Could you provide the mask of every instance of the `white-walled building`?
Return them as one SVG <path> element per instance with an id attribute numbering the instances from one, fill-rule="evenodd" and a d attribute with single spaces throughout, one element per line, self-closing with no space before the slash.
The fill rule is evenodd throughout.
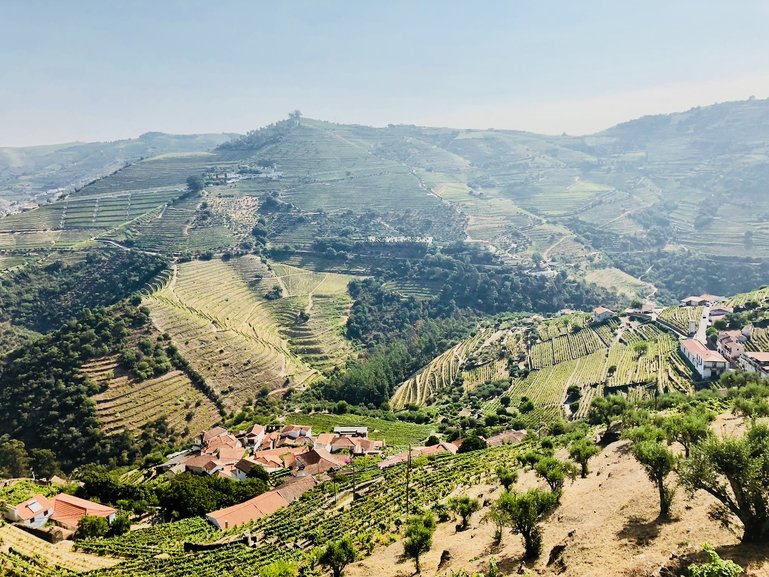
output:
<path id="1" fill-rule="evenodd" d="M 680 350 L 702 379 L 707 379 L 719 376 L 728 369 L 729 363 L 719 352 L 708 349 L 705 345 L 694 339 L 685 339 L 680 342 Z"/>

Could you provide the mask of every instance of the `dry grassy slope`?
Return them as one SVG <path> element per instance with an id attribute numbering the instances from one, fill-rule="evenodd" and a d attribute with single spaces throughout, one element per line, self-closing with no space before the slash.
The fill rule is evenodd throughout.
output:
<path id="1" fill-rule="evenodd" d="M 658 502 L 656 492 L 640 467 L 628 453 L 627 442 L 622 441 L 611 445 L 591 461 L 592 471 L 587 479 L 579 479 L 565 488 L 561 505 L 544 526 L 544 545 L 542 558 L 526 568 L 526 575 L 576 577 L 638 576 L 652 575 L 660 566 L 670 561 L 672 555 L 683 555 L 697 552 L 704 541 L 713 544 L 724 558 L 731 558 L 749 569 L 746 575 L 769 576 L 769 552 L 739 546 L 737 538 L 708 519 L 708 510 L 714 501 L 704 493 L 691 500 L 680 490 L 673 507 L 674 519 L 667 523 L 657 523 Z M 439 524 L 431 550 L 423 560 L 423 576 L 450 576 L 452 570 L 486 571 L 489 557 L 495 557 L 502 575 L 518 574 L 523 550 L 521 539 L 506 530 L 500 547 L 493 546 L 493 526 L 481 523 L 485 508 L 473 516 L 468 530 L 456 533 L 452 522 Z M 400 557 L 404 546 L 400 541 L 386 547 L 377 548 L 372 556 L 356 563 L 345 571 L 346 577 L 400 577 L 414 574 L 413 563 Z M 562 566 L 547 566 L 548 556 L 553 546 L 566 543 Z M 497 487 L 477 486 L 466 493 L 486 499 L 496 498 L 501 491 Z M 542 484 L 526 472 L 517 485 L 523 489 Z M 443 550 L 451 553 L 451 561 L 439 569 L 438 564 Z"/>

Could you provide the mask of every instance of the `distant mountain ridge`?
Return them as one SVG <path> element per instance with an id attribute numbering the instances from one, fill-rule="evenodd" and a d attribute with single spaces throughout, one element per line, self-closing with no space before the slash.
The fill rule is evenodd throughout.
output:
<path id="1" fill-rule="evenodd" d="M 0 209 L 12 210 L 14 205 L 45 202 L 54 195 L 50 190 L 63 189 L 68 191 L 122 168 L 126 163 L 165 153 L 182 153 L 207 151 L 232 138 L 234 134 L 207 134 L 175 135 L 158 132 L 147 132 L 136 138 L 102 142 L 79 142 L 27 147 L 0 147 Z"/>

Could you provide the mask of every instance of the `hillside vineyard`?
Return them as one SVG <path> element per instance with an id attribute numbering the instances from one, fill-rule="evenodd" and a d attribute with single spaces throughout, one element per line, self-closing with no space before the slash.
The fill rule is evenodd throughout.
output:
<path id="1" fill-rule="evenodd" d="M 736 575 L 735 562 L 749 575 L 769 575 L 766 547 L 769 531 L 769 100 L 750 99 L 632 120 L 588 136 L 548 136 L 518 131 L 334 124 L 292 112 L 285 120 L 242 134 L 178 136 L 159 133 L 113 142 L 0 149 L 0 499 L 0 575 L 43 577 L 258 576 L 262 577 L 404 575 L 414 570 L 429 575 Z"/>

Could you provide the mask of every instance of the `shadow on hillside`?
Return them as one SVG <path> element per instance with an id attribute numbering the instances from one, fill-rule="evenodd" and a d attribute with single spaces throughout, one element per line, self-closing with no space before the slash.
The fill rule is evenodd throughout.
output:
<path id="1" fill-rule="evenodd" d="M 513 575 L 519 572 L 524 562 L 521 556 L 495 556 L 498 570 L 502 575 Z"/>
<path id="2" fill-rule="evenodd" d="M 625 524 L 621 530 L 617 532 L 618 538 L 632 543 L 637 546 L 646 546 L 656 539 L 659 535 L 661 526 L 670 521 L 657 518 L 649 520 L 639 516 L 633 515 L 626 520 Z"/>
<path id="3" fill-rule="evenodd" d="M 769 560 L 769 548 L 764 544 L 757 544 L 737 544 L 731 545 L 715 546 L 716 551 L 722 559 L 729 559 L 739 564 L 740 566 L 745 567 L 752 563 L 756 563 L 760 564 Z M 702 556 L 704 561 L 704 554 Z"/>

